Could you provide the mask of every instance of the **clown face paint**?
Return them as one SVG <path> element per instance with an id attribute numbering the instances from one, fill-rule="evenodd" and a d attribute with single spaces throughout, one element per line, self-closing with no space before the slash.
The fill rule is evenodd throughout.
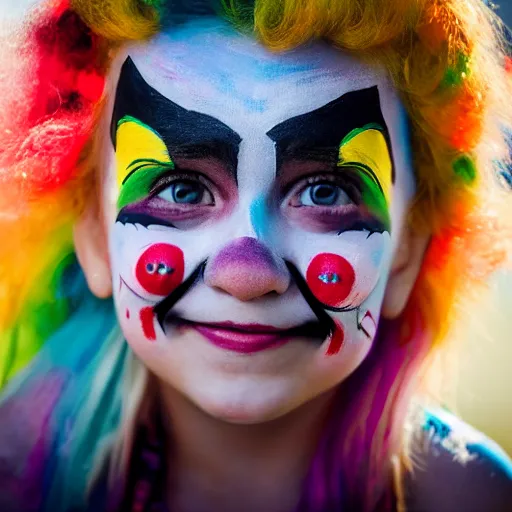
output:
<path id="1" fill-rule="evenodd" d="M 391 259 L 403 222 L 403 213 L 413 190 L 404 111 L 394 91 L 383 74 L 321 43 L 281 55 L 273 54 L 221 24 L 213 21 L 185 25 L 146 44 L 134 46 L 119 61 L 117 91 L 112 103 L 110 164 L 106 184 L 107 209 L 113 222 L 110 237 L 115 299 L 121 324 L 129 343 L 151 370 L 206 409 L 229 404 L 231 412 L 254 407 L 270 416 L 289 409 L 339 383 L 362 362 L 374 339 Z"/>

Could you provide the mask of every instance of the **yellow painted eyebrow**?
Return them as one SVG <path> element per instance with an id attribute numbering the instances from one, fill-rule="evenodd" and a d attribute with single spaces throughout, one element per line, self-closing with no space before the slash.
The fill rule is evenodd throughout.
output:
<path id="1" fill-rule="evenodd" d="M 154 160 L 164 163 L 172 163 L 172 161 L 165 144 L 159 135 L 152 129 L 148 126 L 134 118 L 127 116 L 119 120 L 116 136 L 116 174 L 118 189 L 120 189 L 125 179 L 131 172 L 130 166 L 133 162 L 141 159 Z"/>
<path id="2" fill-rule="evenodd" d="M 338 165 L 341 166 L 352 163 L 358 163 L 372 170 L 376 177 L 382 190 L 388 205 L 390 204 L 392 185 L 393 166 L 387 142 L 383 133 L 374 127 L 366 129 L 357 129 L 352 131 L 344 140 L 340 145 L 338 159 Z"/>

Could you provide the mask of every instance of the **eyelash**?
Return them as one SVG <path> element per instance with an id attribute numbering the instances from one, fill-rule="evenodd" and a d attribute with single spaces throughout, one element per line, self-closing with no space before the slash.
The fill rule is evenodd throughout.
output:
<path id="1" fill-rule="evenodd" d="M 282 196 L 287 197 L 294 197 L 300 194 L 308 187 L 321 182 L 330 182 L 340 187 L 349 197 L 356 204 L 360 204 L 362 195 L 361 184 L 357 177 L 357 169 L 348 167 L 343 169 L 343 175 L 338 174 L 316 174 L 303 177 L 289 185 Z M 152 185 L 150 189 L 150 197 L 156 196 L 176 181 L 183 180 L 190 180 L 198 182 L 209 191 L 215 201 L 215 196 L 216 188 L 210 180 L 200 172 L 188 170 L 179 170 L 176 166 L 158 177 Z M 141 160 L 139 166 L 132 172 L 151 165 L 167 168 L 166 164 L 157 161 Z"/>
<path id="2" fill-rule="evenodd" d="M 215 188 L 209 179 L 202 174 L 196 171 L 186 171 L 176 172 L 176 168 L 172 171 L 170 171 L 158 177 L 150 188 L 150 197 L 154 197 L 160 193 L 175 182 L 177 181 L 184 180 L 195 181 L 199 183 L 209 191 L 213 198 L 215 198 Z"/>
<path id="3" fill-rule="evenodd" d="M 296 181 L 288 187 L 285 195 L 289 198 L 288 202 L 293 198 L 303 193 L 306 188 L 321 182 L 329 182 L 334 184 L 341 188 L 355 204 L 359 204 L 361 201 L 362 190 L 355 174 L 355 170 L 350 169 L 346 169 L 347 173 L 342 176 L 330 174 L 317 174 L 304 177 Z"/>

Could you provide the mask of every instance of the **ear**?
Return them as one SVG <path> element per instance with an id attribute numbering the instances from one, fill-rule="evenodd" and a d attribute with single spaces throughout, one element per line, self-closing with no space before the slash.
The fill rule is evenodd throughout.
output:
<path id="1" fill-rule="evenodd" d="M 424 255 L 430 239 L 429 234 L 414 232 L 408 224 L 404 229 L 397 251 L 394 258 L 390 274 L 382 307 L 382 317 L 386 319 L 395 319 L 402 313 L 408 301 L 422 264 Z"/>
<path id="2" fill-rule="evenodd" d="M 101 217 L 100 209 L 97 204 L 91 204 L 75 224 L 73 234 L 75 249 L 78 260 L 84 272 L 89 287 L 93 294 L 100 298 L 106 298 L 112 296 L 112 283 L 108 249 L 107 232 Z"/>

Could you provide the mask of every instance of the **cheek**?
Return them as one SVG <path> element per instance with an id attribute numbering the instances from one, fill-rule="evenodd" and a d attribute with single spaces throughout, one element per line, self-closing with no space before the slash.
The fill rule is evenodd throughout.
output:
<path id="1" fill-rule="evenodd" d="M 357 328 L 356 324 L 350 318 L 344 318 L 342 322 L 335 321 L 336 325 L 336 329 L 331 339 L 326 342 L 324 349 L 318 353 L 317 360 L 316 371 L 318 375 L 324 375 L 335 381 L 336 384 L 342 382 L 358 368 L 360 367 L 367 357 L 373 344 L 373 339 L 364 336 Z"/>
<path id="2" fill-rule="evenodd" d="M 183 283 L 185 279 L 205 258 L 205 252 L 194 248 L 195 237 L 192 233 L 183 234 L 174 230 L 164 229 L 149 229 L 140 225 L 126 224 L 117 221 L 110 234 L 111 261 L 115 301 L 119 320 L 125 336 L 130 344 L 136 346 L 141 343 L 154 347 L 161 340 L 165 340 L 165 334 L 159 325 L 153 308 L 166 297 L 171 296 Z"/>
<path id="3" fill-rule="evenodd" d="M 164 243 L 156 243 L 144 250 L 136 262 L 134 272 L 136 280 L 145 291 L 152 295 L 165 297 L 172 293 L 183 281 L 184 271 L 184 256 L 182 250 L 175 245 Z M 132 307 L 126 306 L 124 323 L 128 332 L 141 331 L 145 339 L 149 341 L 155 341 L 157 337 L 155 325 L 156 319 L 153 306 L 143 306 L 132 303 Z"/>
<path id="4" fill-rule="evenodd" d="M 142 288 L 150 294 L 161 296 L 167 296 L 179 286 L 183 280 L 184 270 L 184 256 L 182 250 L 174 245 L 163 243 L 158 243 L 151 246 L 142 253 L 137 262 L 135 268 L 135 277 Z"/>
<path id="5" fill-rule="evenodd" d="M 137 345 L 139 341 L 144 341 L 155 342 L 157 339 L 157 319 L 154 311 L 153 306 L 149 306 L 134 298 L 125 297 L 124 300 L 117 300 L 119 322 L 126 340 L 132 345 Z"/>
<path id="6" fill-rule="evenodd" d="M 157 340 L 157 321 L 153 306 L 163 297 L 170 295 L 183 282 L 185 265 L 183 251 L 178 247 L 172 244 L 158 242 L 147 245 L 142 249 L 131 251 L 131 254 L 124 254 L 126 269 L 115 292 L 119 319 L 125 335 L 128 341 L 136 343 L 138 339 L 153 342 Z"/>
<path id="7" fill-rule="evenodd" d="M 339 246 L 339 251 L 331 252 L 334 247 L 324 238 L 323 248 L 319 237 L 312 243 L 304 246 L 319 247 L 325 250 L 316 254 L 306 255 L 302 252 L 305 279 L 311 293 L 319 303 L 316 307 L 322 307 L 333 322 L 332 333 L 325 342 L 322 352 L 327 359 L 337 359 L 336 355 L 345 353 L 347 347 L 354 343 L 363 345 L 374 340 L 382 298 L 382 289 L 386 281 L 387 255 L 389 251 L 389 235 L 375 234 L 370 237 L 365 233 L 347 233 L 335 239 Z"/>
<path id="8" fill-rule="evenodd" d="M 378 281 L 387 271 L 391 249 L 391 239 L 388 233 L 373 233 L 370 237 L 366 231 L 345 232 L 338 236 L 314 233 L 309 233 L 305 236 L 293 236 L 289 259 L 296 264 L 298 269 L 304 277 L 311 292 L 319 303 L 328 309 L 341 310 L 349 310 L 357 308 L 371 295 Z"/>

